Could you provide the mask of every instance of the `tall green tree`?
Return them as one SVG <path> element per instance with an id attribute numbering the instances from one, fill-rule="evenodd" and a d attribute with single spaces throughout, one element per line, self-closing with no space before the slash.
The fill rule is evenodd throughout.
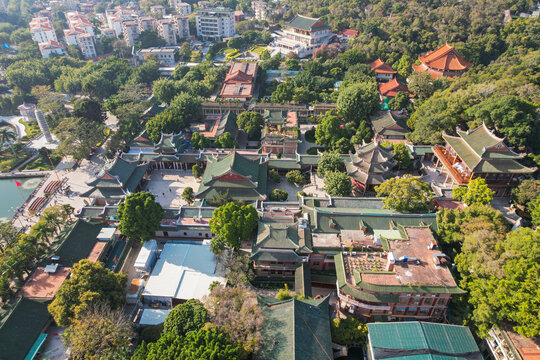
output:
<path id="1" fill-rule="evenodd" d="M 120 220 L 118 227 L 122 234 L 130 238 L 139 239 L 144 242 L 155 237 L 155 233 L 159 230 L 161 221 L 163 217 L 164 213 L 163 209 L 160 204 L 156 202 L 155 197 L 152 193 L 146 192 L 138 192 L 127 196 L 123 202 L 119 205 L 116 217 Z"/>
<path id="2" fill-rule="evenodd" d="M 379 92 L 376 82 L 371 81 L 369 82 L 362 82 L 348 86 L 340 91 L 337 101 L 337 108 L 340 114 L 348 121 L 352 121 L 357 124 L 361 121 L 366 119 L 372 112 L 376 110 L 379 105 Z"/>
<path id="3" fill-rule="evenodd" d="M 232 136 L 229 132 L 225 132 L 224 134 L 219 137 L 215 140 L 214 144 L 216 148 L 225 148 L 227 149 L 236 148 L 239 146 L 238 143 Z"/>
<path id="4" fill-rule="evenodd" d="M 105 119 L 105 113 L 100 102 L 92 99 L 83 98 L 76 100 L 73 106 L 73 117 L 79 117 L 98 123 L 103 123 Z"/>
<path id="5" fill-rule="evenodd" d="M 247 134 L 249 139 L 256 140 L 260 138 L 262 126 L 263 126 L 263 117 L 258 112 L 243 112 L 237 116 L 237 126 L 241 129 Z"/>
<path id="6" fill-rule="evenodd" d="M 14 157 L 18 157 L 13 147 L 13 143 L 16 141 L 17 137 L 13 130 L 6 128 L 8 127 L 0 129 L 0 143 L 2 147 L 6 144 L 9 146 L 12 152 Z"/>
<path id="7" fill-rule="evenodd" d="M 494 197 L 494 193 L 487 185 L 485 179 L 479 177 L 475 179 L 470 180 L 466 187 L 458 187 L 454 188 L 453 193 L 453 198 L 462 202 L 469 206 L 476 203 L 481 204 L 490 204 Z"/>
<path id="8" fill-rule="evenodd" d="M 235 248 L 240 247 L 242 241 L 248 240 L 254 233 L 257 227 L 258 219 L 258 215 L 256 209 L 251 205 L 240 205 L 234 202 L 230 202 L 221 206 L 213 212 L 212 218 L 209 223 L 211 229 L 215 236 L 212 240 L 212 248 L 215 254 L 224 249 L 225 245 Z"/>
<path id="9" fill-rule="evenodd" d="M 512 197 L 514 201 L 518 204 L 525 206 L 540 195 L 540 180 L 528 179 L 521 182 L 517 187 L 512 190 Z"/>
<path id="10" fill-rule="evenodd" d="M 351 180 L 348 174 L 344 172 L 326 172 L 324 179 L 324 189 L 329 195 L 334 196 L 343 197 L 350 196 L 352 189 L 352 185 Z"/>
<path id="11" fill-rule="evenodd" d="M 106 127 L 102 124 L 98 124 L 80 117 L 78 118 L 65 118 L 57 127 L 54 132 L 60 140 L 60 144 L 56 151 L 60 155 L 72 155 L 77 161 L 85 158 L 91 154 L 92 148 L 96 146 L 104 140 L 106 132 Z"/>
<path id="12" fill-rule="evenodd" d="M 153 93 L 156 98 L 162 103 L 169 104 L 174 97 L 175 97 L 177 93 L 177 89 L 174 80 L 162 78 L 155 81 L 153 85 Z"/>
<path id="13" fill-rule="evenodd" d="M 392 178 L 387 180 L 375 188 L 378 197 L 384 197 L 383 202 L 385 208 L 393 209 L 400 212 L 424 212 L 434 208 L 433 194 L 429 184 L 415 177 L 408 175 L 399 178 Z"/>
<path id="14" fill-rule="evenodd" d="M 199 133 L 196 132 L 192 134 L 191 140 L 191 144 L 194 149 L 202 149 L 209 148 L 211 144 L 211 141 L 203 135 Z"/>
<path id="15" fill-rule="evenodd" d="M 163 330 L 163 336 L 171 333 L 178 337 L 184 337 L 189 331 L 197 331 L 203 327 L 208 320 L 208 312 L 200 301 L 195 299 L 190 299 L 184 303 L 176 306 L 170 311 L 165 320 Z"/>
<path id="16" fill-rule="evenodd" d="M 340 154 L 332 152 L 326 152 L 318 159 L 318 175 L 324 178 L 327 173 L 336 172 L 345 172 L 345 164 L 343 158 Z"/>
<path id="17" fill-rule="evenodd" d="M 125 301 L 125 295 L 124 290 L 127 280 L 127 276 L 122 273 L 115 273 L 104 267 L 103 263 L 83 259 L 74 265 L 71 274 L 70 278 L 65 280 L 57 291 L 54 299 L 48 308 L 56 323 L 60 326 L 69 326 L 74 320 L 81 319 L 83 314 L 90 309 L 93 304 L 100 303 L 107 303 L 113 309 L 117 309 L 124 305 Z"/>

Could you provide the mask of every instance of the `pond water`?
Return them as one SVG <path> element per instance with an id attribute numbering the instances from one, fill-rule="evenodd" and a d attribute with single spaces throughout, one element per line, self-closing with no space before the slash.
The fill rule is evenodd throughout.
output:
<path id="1" fill-rule="evenodd" d="M 11 219 L 15 213 L 11 209 L 15 209 L 23 204 L 23 200 L 15 184 L 14 180 L 19 181 L 22 185 L 20 188 L 25 198 L 26 199 L 39 184 L 43 177 L 34 177 L 32 178 L 10 179 L 0 179 L 0 221 Z"/>

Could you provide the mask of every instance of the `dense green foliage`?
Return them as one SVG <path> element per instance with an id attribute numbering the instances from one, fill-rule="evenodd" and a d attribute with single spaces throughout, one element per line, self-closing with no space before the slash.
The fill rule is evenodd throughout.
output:
<path id="1" fill-rule="evenodd" d="M 330 195 L 340 197 L 350 196 L 352 192 L 352 184 L 351 180 L 349 176 L 346 172 L 326 172 L 324 179 L 324 185 L 323 189 Z"/>
<path id="2" fill-rule="evenodd" d="M 164 323 L 163 334 L 164 335 L 171 333 L 178 337 L 184 337 L 189 331 L 196 331 L 202 328 L 208 319 L 208 313 L 201 302 L 195 299 L 190 299 L 184 303 L 176 306 L 170 311 L 166 318 Z"/>
<path id="3" fill-rule="evenodd" d="M 540 195 L 540 180 L 527 179 L 520 183 L 520 185 L 512 190 L 512 196 L 514 201 L 518 204 L 525 206 Z"/>
<path id="4" fill-rule="evenodd" d="M 191 141 L 191 146 L 195 149 L 202 149 L 209 148 L 211 144 L 211 141 L 203 135 L 197 132 L 192 134 Z"/>
<path id="5" fill-rule="evenodd" d="M 379 105 L 379 95 L 377 83 L 373 81 L 368 82 L 360 82 L 340 90 L 339 96 L 337 100 L 337 106 L 338 110 L 343 116 L 346 121 L 351 121 L 357 124 L 366 119 L 372 112 L 376 110 Z"/>
<path id="6" fill-rule="evenodd" d="M 291 170 L 293 171 L 289 171 L 286 175 L 286 179 L 290 182 L 301 186 L 302 185 L 306 184 L 308 181 L 304 175 L 299 171 L 301 170 Z"/>
<path id="7" fill-rule="evenodd" d="M 331 152 L 326 152 L 318 159 L 318 167 L 317 171 L 319 176 L 324 178 L 327 173 L 336 172 L 345 172 L 345 163 L 342 156 L 340 154 Z"/>
<path id="8" fill-rule="evenodd" d="M 336 318 L 332 319 L 331 324 L 331 330 L 332 342 L 337 343 L 343 345 L 361 345 L 365 344 L 367 337 L 367 326 L 363 324 L 358 320 L 352 317 L 345 318 L 347 319 Z"/>
<path id="9" fill-rule="evenodd" d="M 249 239 L 253 234 L 257 227 L 258 215 L 256 209 L 250 205 L 240 205 L 233 202 L 229 202 L 215 210 L 209 223 L 211 229 L 215 236 L 212 240 L 211 247 L 213 252 L 217 253 L 223 250 L 226 245 L 235 248 L 240 247 L 242 241 Z"/>
<path id="10" fill-rule="evenodd" d="M 494 193 L 487 185 L 485 179 L 481 178 L 477 178 L 469 181 L 466 187 L 458 187 L 454 188 L 453 193 L 453 198 L 462 202 L 469 206 L 473 204 L 490 204 L 494 197 Z"/>
<path id="11" fill-rule="evenodd" d="M 214 146 L 217 148 L 223 148 L 227 149 L 238 148 L 239 146 L 238 142 L 237 142 L 229 132 L 225 132 L 214 141 Z"/>
<path id="12" fill-rule="evenodd" d="M 288 197 L 288 193 L 284 190 L 280 189 L 273 189 L 269 195 L 269 200 L 272 201 L 286 201 Z"/>
<path id="13" fill-rule="evenodd" d="M 238 127 L 244 131 L 248 136 L 249 140 L 258 140 L 260 137 L 263 124 L 263 116 L 256 112 L 243 112 L 238 115 L 237 122 Z"/>
<path id="14" fill-rule="evenodd" d="M 120 221 L 118 227 L 122 234 L 130 238 L 139 239 L 144 242 L 155 237 L 155 232 L 159 230 L 161 221 L 164 215 L 164 211 L 159 203 L 155 199 L 155 195 L 148 192 L 138 192 L 127 196 L 123 202 L 119 206 L 116 216 Z"/>
<path id="15" fill-rule="evenodd" d="M 71 272 L 71 277 L 65 280 L 57 291 L 54 299 L 48 308 L 56 323 L 60 326 L 68 326 L 76 319 L 81 319 L 80 315 L 84 314 L 94 304 L 102 302 L 107 304 L 113 309 L 117 309 L 125 304 L 125 295 L 124 290 L 127 280 L 127 275 L 120 273 L 115 273 L 104 267 L 103 263 L 99 262 L 95 262 L 85 259 L 75 264 Z"/>
<path id="16" fill-rule="evenodd" d="M 405 175 L 400 178 L 392 178 L 387 180 L 375 188 L 378 197 L 384 197 L 383 202 L 385 208 L 392 209 L 401 212 L 424 212 L 434 208 L 433 196 L 431 188 L 429 184 L 415 177 Z"/>
<path id="17" fill-rule="evenodd" d="M 191 360 L 198 360 L 202 359 L 215 360 L 236 360 L 238 357 L 238 347 L 235 347 L 229 338 L 217 327 L 206 327 L 196 331 L 188 332 L 185 337 L 178 337 L 171 333 L 161 336 L 157 342 L 153 343 L 147 343 L 143 342 L 137 349 L 132 358 L 134 360 L 174 360 L 178 359 Z"/>

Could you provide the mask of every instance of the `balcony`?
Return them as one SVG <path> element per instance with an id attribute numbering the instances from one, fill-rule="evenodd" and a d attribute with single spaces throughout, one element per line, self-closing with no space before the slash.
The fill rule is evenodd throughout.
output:
<path id="1" fill-rule="evenodd" d="M 436 146 L 432 148 L 435 154 L 435 155 L 443 164 L 446 170 L 451 176 L 458 185 L 465 185 L 470 181 L 470 176 L 463 174 L 456 170 L 453 166 L 455 163 L 454 159 L 455 157 L 450 154 L 447 149 L 441 146 Z"/>
<path id="2" fill-rule="evenodd" d="M 391 306 L 385 305 L 380 306 L 374 305 L 365 304 L 341 294 L 338 294 L 339 299 L 344 302 L 350 305 L 353 305 L 361 309 L 363 309 L 373 311 L 389 311 L 391 310 Z"/>

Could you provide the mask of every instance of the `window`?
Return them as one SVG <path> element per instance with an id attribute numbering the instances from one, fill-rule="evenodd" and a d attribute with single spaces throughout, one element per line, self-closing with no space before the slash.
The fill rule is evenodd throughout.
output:
<path id="1" fill-rule="evenodd" d="M 187 236 L 187 232 L 182 233 L 185 235 L 183 236 Z"/>
<path id="2" fill-rule="evenodd" d="M 406 310 L 406 308 L 402 307 L 398 307 L 395 309 L 395 313 L 404 313 Z"/>
<path id="3" fill-rule="evenodd" d="M 317 261 L 312 264 L 315 266 L 319 266 L 320 264 L 321 263 Z"/>
<path id="4" fill-rule="evenodd" d="M 415 314 L 417 312 L 417 308 L 415 307 L 410 307 L 407 312 L 407 314 Z"/>
<path id="5" fill-rule="evenodd" d="M 446 305 L 447 299 L 445 298 L 439 298 L 437 304 L 440 305 Z"/>
<path id="6" fill-rule="evenodd" d="M 420 308 L 420 310 L 419 314 L 422 315 L 428 315 L 430 311 L 430 308 Z"/>
<path id="7" fill-rule="evenodd" d="M 431 298 L 425 298 L 424 301 L 424 305 L 432 305 L 433 301 L 433 299 Z"/>
<path id="8" fill-rule="evenodd" d="M 202 235 L 202 233 L 197 234 L 199 235 L 200 238 Z"/>

